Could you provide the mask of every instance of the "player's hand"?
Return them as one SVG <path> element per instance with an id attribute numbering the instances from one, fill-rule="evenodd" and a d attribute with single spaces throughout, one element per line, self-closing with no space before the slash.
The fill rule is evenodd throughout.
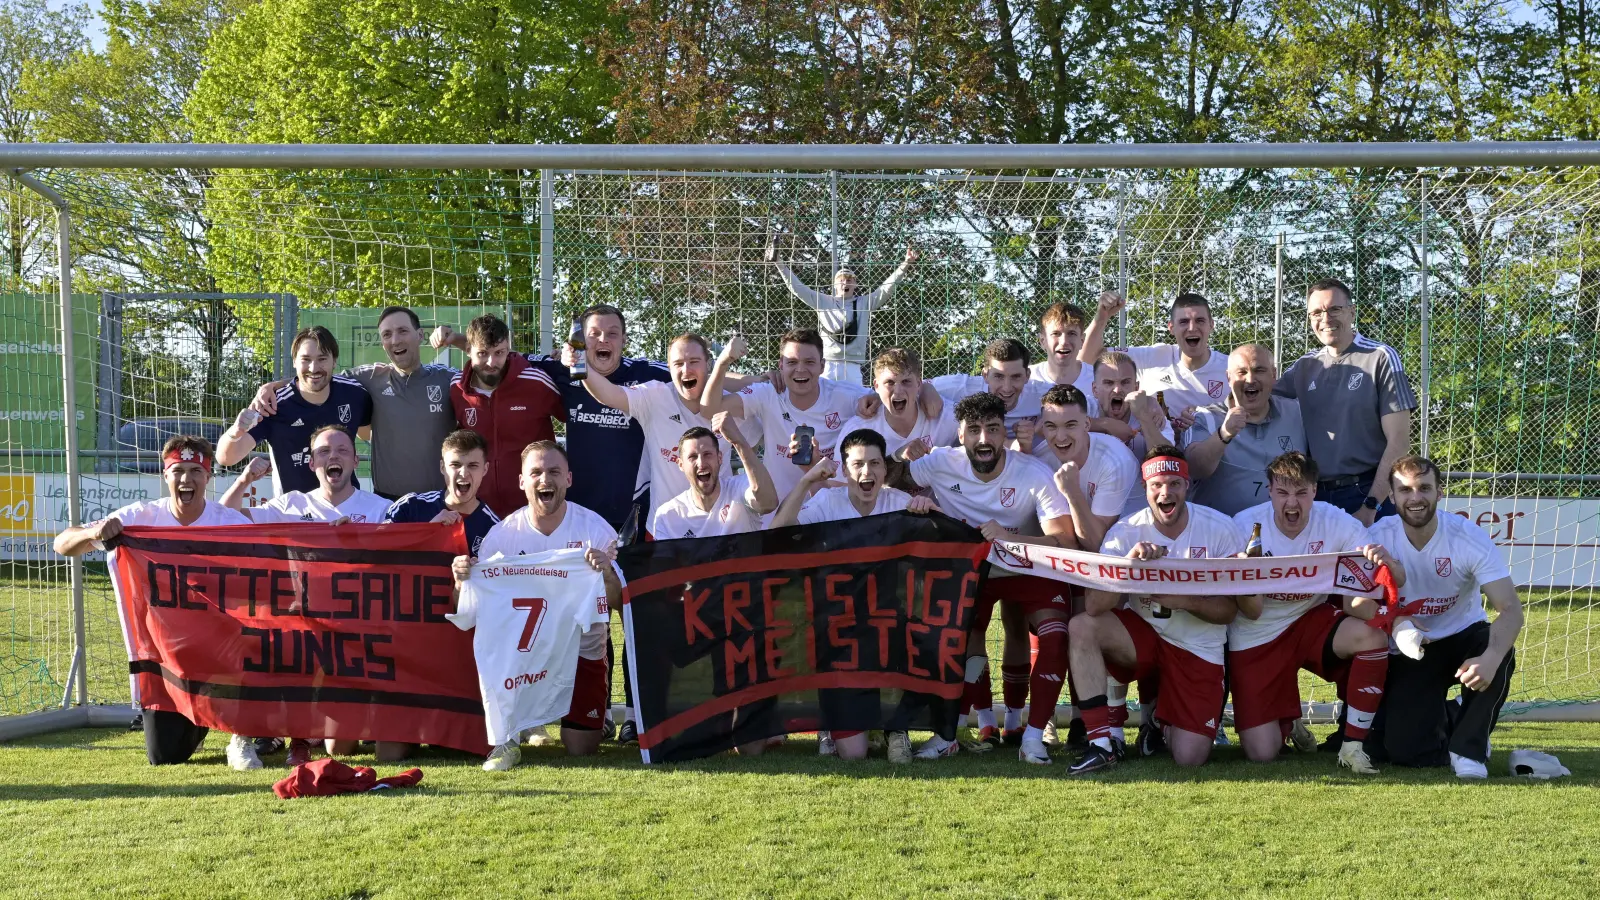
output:
<path id="1" fill-rule="evenodd" d="M 438 325 L 431 333 L 429 339 L 430 347 L 435 350 L 442 350 L 452 346 L 455 333 L 451 325 Z"/>
<path id="2" fill-rule="evenodd" d="M 908 247 L 903 261 L 907 264 L 915 264 L 920 258 L 920 253 L 915 247 Z"/>
<path id="3" fill-rule="evenodd" d="M 1371 527 L 1374 522 L 1377 510 L 1360 507 L 1352 515 L 1366 527 Z"/>
<path id="4" fill-rule="evenodd" d="M 932 497 L 924 496 L 912 496 L 909 501 L 905 511 L 916 514 L 927 514 L 933 512 L 943 512 L 941 508 L 935 503 Z"/>
<path id="5" fill-rule="evenodd" d="M 1018 421 L 1015 427 L 1015 440 L 1018 452 L 1030 453 L 1034 443 L 1036 424 L 1036 417 L 1027 417 Z"/>
<path id="6" fill-rule="evenodd" d="M 1137 542 L 1128 555 L 1130 559 L 1150 561 L 1161 559 L 1168 553 L 1165 546 L 1146 541 Z"/>
<path id="7" fill-rule="evenodd" d="M 1175 437 L 1186 431 L 1194 424 L 1196 411 L 1194 405 L 1184 406 L 1171 420 Z"/>
<path id="8" fill-rule="evenodd" d="M 446 524 L 454 524 L 461 521 L 461 515 L 456 511 L 448 509 L 443 509 L 429 521 L 433 523 Z"/>
<path id="9" fill-rule="evenodd" d="M 1228 409 L 1227 413 L 1219 428 L 1219 434 L 1225 431 L 1227 440 L 1231 441 L 1240 433 L 1247 423 L 1247 417 L 1241 407 L 1233 406 Z"/>
<path id="10" fill-rule="evenodd" d="M 1159 405 L 1153 396 L 1141 390 L 1135 390 L 1125 395 L 1125 400 L 1131 419 L 1137 420 L 1152 415 L 1159 419 L 1162 415 Z"/>
<path id="11" fill-rule="evenodd" d="M 93 530 L 92 539 L 103 544 L 115 540 L 122 532 L 122 524 L 118 518 L 112 516 L 104 519 L 97 523 Z"/>
<path id="12" fill-rule="evenodd" d="M 1072 487 L 1079 486 L 1079 470 L 1075 461 L 1068 461 L 1059 466 L 1054 474 L 1054 481 L 1059 491 L 1065 496 Z"/>
<path id="13" fill-rule="evenodd" d="M 839 465 L 831 458 L 822 458 L 809 468 L 802 477 L 802 482 L 813 483 L 822 482 L 832 478 L 837 472 Z M 794 443 L 791 442 L 791 457 L 794 452 Z"/>
<path id="14" fill-rule="evenodd" d="M 899 454 L 903 462 L 910 462 L 927 455 L 931 452 L 929 444 L 919 437 L 909 442 L 900 449 Z"/>
<path id="15" fill-rule="evenodd" d="M 1006 540 L 1011 536 L 1009 532 L 995 520 L 991 519 L 983 523 L 979 528 L 981 534 L 987 540 L 993 541 Z"/>
<path id="16" fill-rule="evenodd" d="M 748 353 L 748 343 L 742 334 L 735 333 L 729 338 L 718 358 L 731 363 L 743 358 Z"/>
<path id="17" fill-rule="evenodd" d="M 261 413 L 252 407 L 246 407 L 238 413 L 232 427 L 233 431 L 237 434 L 246 434 L 261 421 L 262 417 Z"/>
<path id="18" fill-rule="evenodd" d="M 471 566 L 476 562 L 476 558 L 464 555 L 454 557 L 451 565 L 451 569 L 454 580 L 458 584 L 465 582 L 469 578 Z"/>
<path id="19" fill-rule="evenodd" d="M 935 421 L 939 419 L 942 413 L 944 405 L 943 397 L 934 388 L 930 382 L 924 381 L 919 389 L 917 401 L 920 408 L 926 418 L 930 421 Z M 876 397 L 875 393 L 868 396 Z"/>
<path id="20" fill-rule="evenodd" d="M 609 569 L 612 561 L 615 557 L 615 545 L 613 544 L 604 549 L 587 548 L 584 557 L 585 561 L 593 570 L 603 573 Z"/>
<path id="21" fill-rule="evenodd" d="M 351 516 L 346 515 L 345 516 L 341 516 L 329 523 L 331 525 L 335 527 L 346 525 L 352 522 Z"/>
<path id="22" fill-rule="evenodd" d="M 1488 653 L 1465 660 L 1456 672 L 1456 678 L 1465 688 L 1481 692 L 1488 689 L 1502 660 Z"/>
<path id="23" fill-rule="evenodd" d="M 273 416 L 277 410 L 277 402 L 276 397 L 277 391 L 287 384 L 288 380 L 279 380 L 265 383 L 259 389 L 249 408 L 255 410 L 261 417 Z"/>
<path id="24" fill-rule="evenodd" d="M 1125 307 L 1125 301 L 1119 293 L 1107 290 L 1101 293 L 1098 302 L 1098 311 L 1107 316 L 1115 315 Z"/>
<path id="25" fill-rule="evenodd" d="M 745 445 L 745 439 L 735 419 L 729 411 L 724 410 L 714 415 L 711 422 L 712 431 L 723 438 L 731 445 L 735 447 L 741 447 Z"/>
<path id="26" fill-rule="evenodd" d="M 560 361 L 563 365 L 570 369 L 575 363 L 575 352 L 570 343 L 562 342 L 559 355 Z"/>
<path id="27" fill-rule="evenodd" d="M 1387 566 L 1397 590 L 1405 587 L 1406 577 L 1406 572 L 1403 565 L 1387 551 L 1385 547 L 1380 544 L 1369 544 L 1361 548 L 1361 553 L 1366 560 L 1376 566 Z"/>
<path id="28" fill-rule="evenodd" d="M 272 467 L 271 461 L 265 457 L 257 456 L 252 458 L 241 475 L 245 479 L 247 484 L 254 483 L 270 474 Z"/>
<path id="29" fill-rule="evenodd" d="M 774 368 L 760 375 L 754 376 L 756 381 L 764 380 L 778 393 L 784 393 L 786 389 L 786 383 L 783 375 L 780 369 Z"/>
<path id="30" fill-rule="evenodd" d="M 882 406 L 882 402 L 875 392 L 860 396 L 856 405 L 856 414 L 860 417 L 869 419 L 875 417 Z"/>

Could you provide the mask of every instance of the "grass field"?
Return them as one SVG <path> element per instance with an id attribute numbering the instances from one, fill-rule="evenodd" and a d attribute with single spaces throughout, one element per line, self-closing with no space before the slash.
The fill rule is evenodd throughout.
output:
<path id="1" fill-rule="evenodd" d="M 222 763 L 223 738 L 213 735 L 191 765 L 147 767 L 139 734 L 87 729 L 0 744 L 0 863 L 0 896 L 384 898 L 529 896 L 1026 897 L 1596 897 L 1600 886 L 1600 725 L 1527 724 L 1501 728 L 1488 783 L 1458 784 L 1447 771 L 1388 770 L 1371 780 L 1339 775 L 1328 753 L 1253 766 L 1230 747 L 1205 769 L 1183 773 L 1162 759 L 1130 763 L 1099 779 L 1070 780 L 1060 766 L 1030 768 L 1004 752 L 893 768 L 880 759 L 854 765 L 817 757 L 805 738 L 757 760 L 722 758 L 646 769 L 632 748 L 607 747 L 593 760 L 570 761 L 556 748 L 527 749 L 522 766 L 508 773 L 483 773 L 474 758 L 424 751 L 422 787 L 376 794 L 280 801 L 269 785 L 285 773 L 278 755 L 263 772 L 236 773 Z M 1505 751 L 1519 745 L 1556 752 L 1575 775 L 1551 784 L 1504 777 Z"/>

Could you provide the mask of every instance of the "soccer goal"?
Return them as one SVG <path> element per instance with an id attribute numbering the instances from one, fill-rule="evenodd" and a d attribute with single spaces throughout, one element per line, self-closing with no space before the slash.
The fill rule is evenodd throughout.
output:
<path id="1" fill-rule="evenodd" d="M 1595 591 L 1600 522 L 1600 150 L 1590 144 L 1113 147 L 510 147 L 0 146 L 7 265 L 0 279 L 0 565 L 0 723 L 45 715 L 68 725 L 129 701 L 126 657 L 102 565 L 66 562 L 49 551 L 54 532 L 160 490 L 153 453 L 168 432 L 221 430 L 261 383 L 283 372 L 284 339 L 297 325 L 328 324 L 344 347 L 340 366 L 383 360 L 372 314 L 389 303 L 412 306 L 430 327 L 493 311 L 510 321 L 518 348 L 548 351 L 580 308 L 603 301 L 626 311 L 631 354 L 662 358 L 669 337 L 684 330 L 748 337 L 755 366 L 772 362 L 782 332 L 817 319 L 786 287 L 778 263 L 821 290 L 845 267 L 870 290 L 916 249 L 921 257 L 870 324 L 871 349 L 905 346 L 921 354 L 927 375 L 972 371 L 987 340 L 1011 335 L 1036 348 L 1037 314 L 1055 300 L 1092 308 L 1103 289 L 1128 298 L 1113 337 L 1122 345 L 1165 341 L 1166 305 L 1182 290 L 1206 295 L 1217 321 L 1213 348 L 1260 342 L 1285 366 L 1310 348 L 1303 289 L 1329 275 L 1352 286 L 1360 331 L 1396 347 L 1421 399 L 1412 442 L 1449 473 L 1447 509 L 1483 527 L 1507 554 L 1528 611 L 1507 716 L 1600 718 L 1600 602 Z"/>

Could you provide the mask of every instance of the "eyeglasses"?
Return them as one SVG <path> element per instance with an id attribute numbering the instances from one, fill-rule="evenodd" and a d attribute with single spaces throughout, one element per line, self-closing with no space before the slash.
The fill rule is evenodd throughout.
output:
<path id="1" fill-rule="evenodd" d="M 1310 318 L 1315 319 L 1342 318 L 1351 310 L 1351 306 L 1331 306 L 1320 309 L 1314 309 L 1309 311 Z"/>

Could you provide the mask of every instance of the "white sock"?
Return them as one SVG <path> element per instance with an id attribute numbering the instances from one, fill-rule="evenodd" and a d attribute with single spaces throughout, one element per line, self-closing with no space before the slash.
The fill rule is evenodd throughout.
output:
<path id="1" fill-rule="evenodd" d="M 636 722 L 634 707 L 630 706 L 624 706 L 624 722 Z"/>
<path id="2" fill-rule="evenodd" d="M 954 742 L 943 738 L 936 734 L 929 739 L 930 745 L 937 749 L 944 749 Z"/>
<path id="3" fill-rule="evenodd" d="M 994 712 L 992 708 L 985 708 L 977 710 L 978 723 L 980 728 L 995 727 L 997 722 Z"/>
<path id="4" fill-rule="evenodd" d="M 1014 730 L 1021 726 L 1024 709 L 1007 707 L 1005 711 L 1004 720 L 1004 728 L 1007 730 Z"/>
<path id="5" fill-rule="evenodd" d="M 1114 709 L 1126 709 L 1127 685 L 1107 675 L 1107 707 Z M 1116 740 L 1126 742 L 1125 728 L 1121 726 L 1114 726 L 1110 728 L 1112 738 Z"/>
<path id="6" fill-rule="evenodd" d="M 1107 752 L 1111 752 L 1113 748 L 1111 738 L 1095 738 L 1090 742 L 1094 745 Z"/>
<path id="7" fill-rule="evenodd" d="M 1023 741 L 1042 741 L 1043 733 L 1042 729 L 1028 724 L 1024 732 Z"/>

